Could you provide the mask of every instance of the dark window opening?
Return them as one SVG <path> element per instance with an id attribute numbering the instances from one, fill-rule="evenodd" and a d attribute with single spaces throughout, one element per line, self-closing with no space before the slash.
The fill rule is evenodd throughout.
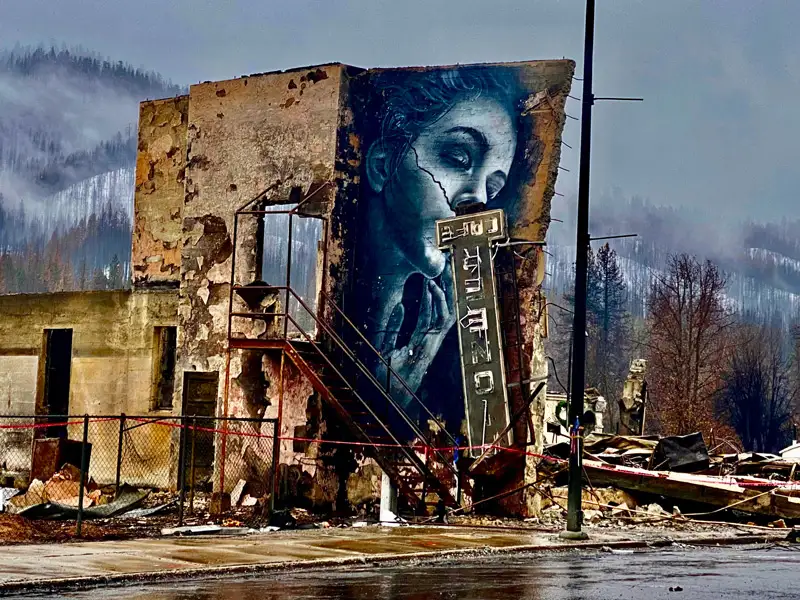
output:
<path id="1" fill-rule="evenodd" d="M 173 399 L 176 359 L 177 327 L 154 327 L 154 373 L 152 410 L 171 410 L 173 405 Z"/>

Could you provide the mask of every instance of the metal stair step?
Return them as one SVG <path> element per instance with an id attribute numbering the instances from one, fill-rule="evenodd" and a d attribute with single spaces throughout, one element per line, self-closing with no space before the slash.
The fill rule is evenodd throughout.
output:
<path id="1" fill-rule="evenodd" d="M 319 363 L 324 363 L 325 359 L 318 352 L 314 350 L 294 350 L 295 354 L 304 360 L 308 362 Z"/>
<path id="2" fill-rule="evenodd" d="M 386 431 L 386 428 L 378 424 L 373 421 L 356 421 L 363 429 L 368 430 L 381 432 L 381 433 Z"/>
<path id="3" fill-rule="evenodd" d="M 326 386 L 327 390 L 329 391 L 338 397 L 343 397 L 352 395 L 352 389 L 348 387 L 338 386 Z"/>
<path id="4" fill-rule="evenodd" d="M 318 378 L 325 383 L 328 387 L 347 387 L 349 388 L 353 386 L 344 379 L 334 374 L 330 374 L 322 373 L 318 374 Z"/>

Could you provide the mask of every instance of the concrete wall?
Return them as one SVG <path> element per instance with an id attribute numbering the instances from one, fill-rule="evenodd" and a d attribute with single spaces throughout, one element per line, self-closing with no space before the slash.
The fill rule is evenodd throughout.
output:
<path id="1" fill-rule="evenodd" d="M 182 217 L 188 110 L 188 95 L 175 98 L 144 102 L 140 106 L 134 204 L 134 228 L 132 252 L 132 264 L 133 284 L 139 286 L 178 285 L 180 270 L 180 245 L 182 237 Z"/>
<path id="2" fill-rule="evenodd" d="M 151 393 L 153 366 L 153 327 L 177 325 L 177 297 L 174 291 L 106 291 L 0 296 L 0 399 L 0 421 L 3 415 L 31 415 L 42 412 L 44 375 L 44 330 L 52 328 L 73 329 L 69 408 L 70 415 L 113 415 L 178 414 L 180 406 L 157 413 L 151 412 Z M 161 431 L 154 427 L 141 427 L 129 436 L 124 468 L 130 482 L 167 486 L 169 482 L 172 449 Z M 88 439 L 94 444 L 90 474 L 98 481 L 109 482 L 114 480 L 118 438 L 118 421 L 91 422 Z M 24 433 L 15 432 L 0 445 L 13 459 L 5 468 L 11 470 L 29 470 L 31 431 Z M 82 425 L 69 427 L 70 439 L 82 439 Z"/>
<path id="3" fill-rule="evenodd" d="M 183 219 L 183 243 L 180 286 L 178 371 L 216 371 L 220 373 L 218 415 L 279 417 L 278 395 L 280 371 L 275 354 L 253 351 L 233 351 L 230 356 L 230 394 L 225 396 L 226 340 L 235 210 L 269 188 L 266 200 L 269 204 L 296 202 L 317 189 L 312 210 L 329 215 L 336 194 L 335 167 L 341 84 L 345 69 L 338 64 L 191 86 L 189 98 L 188 138 Z M 288 366 L 284 375 L 291 384 L 285 386 L 282 435 L 292 435 L 297 424 L 306 422 L 305 410 L 314 390 Z M 236 256 L 236 281 L 243 284 L 254 280 L 255 236 L 256 220 L 250 216 L 239 223 L 239 245 Z M 233 334 L 257 337 L 265 332 L 265 324 L 240 319 L 234 323 Z M 226 490 L 235 484 L 237 475 L 226 468 Z M 230 449 L 243 456 L 248 443 L 236 444 Z M 244 305 L 235 297 L 234 310 L 244 309 Z M 282 447 L 292 457 L 290 442 Z M 180 381 L 175 398 L 181 397 Z"/>

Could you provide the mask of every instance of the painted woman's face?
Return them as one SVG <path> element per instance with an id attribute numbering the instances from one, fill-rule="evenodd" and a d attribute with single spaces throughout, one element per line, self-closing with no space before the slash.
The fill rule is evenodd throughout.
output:
<path id="1" fill-rule="evenodd" d="M 487 203 L 495 197 L 505 185 L 516 149 L 516 135 L 513 118 L 502 104 L 489 97 L 459 102 L 445 115 L 422 132 L 402 158 L 397 171 L 384 188 L 386 218 L 390 222 L 396 241 L 411 264 L 425 276 L 431 278 L 438 276 L 446 265 L 444 254 L 435 246 L 435 221 L 455 215 L 455 206 L 477 202 Z"/>

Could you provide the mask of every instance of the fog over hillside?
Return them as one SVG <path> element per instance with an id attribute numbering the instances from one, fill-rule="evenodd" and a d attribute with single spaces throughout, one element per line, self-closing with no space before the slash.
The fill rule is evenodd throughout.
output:
<path id="1" fill-rule="evenodd" d="M 154 73 L 105 59 L 83 49 L 17 48 L 0 52 L 0 225 L 0 293 L 122 286 L 128 269 L 134 181 L 138 103 L 142 100 L 176 95 L 185 91 Z M 685 252 L 716 261 L 729 276 L 728 305 L 757 319 L 777 316 L 786 323 L 800 320 L 800 220 L 785 220 L 779 223 L 760 222 L 754 213 L 752 221 L 738 222 L 702 209 L 674 208 L 628 197 L 621 189 L 592 198 L 591 231 L 596 236 L 637 233 L 639 237 L 609 241 L 618 253 L 629 292 L 629 305 L 634 315 L 645 315 L 648 289 L 672 253 Z M 568 291 L 573 281 L 575 197 L 555 197 L 553 204 L 553 222 L 548 233 L 548 275 L 545 284 L 551 297 Z M 307 246 L 314 249 L 318 232 L 308 230 Z M 297 244 L 304 234 L 298 231 Z"/>
<path id="2" fill-rule="evenodd" d="M 81 49 L 18 47 L 0 52 L 0 188 L 0 250 L 7 256 L 0 267 L 0 291 L 15 292 L 66 289 L 118 285 L 101 277 L 116 259 L 127 272 L 133 195 L 138 105 L 141 100 L 177 95 L 183 89 L 166 81 L 157 74 L 106 59 Z M 59 263 L 57 281 L 28 281 L 42 278 L 35 266 L 39 259 Z M 121 243 L 118 230 L 127 231 L 128 242 Z"/>
<path id="3" fill-rule="evenodd" d="M 800 321 L 800 220 L 784 220 L 778 224 L 753 221 L 737 222 L 722 215 L 711 215 L 701 208 L 679 209 L 655 205 L 637 198 L 627 199 L 619 192 L 613 196 L 608 195 L 593 199 L 590 221 L 590 232 L 596 237 L 636 233 L 638 237 L 607 240 L 618 254 L 627 286 L 630 309 L 637 316 L 645 315 L 647 294 L 654 277 L 662 273 L 671 254 L 684 252 L 717 262 L 728 277 L 728 303 L 730 307 L 754 319 L 777 318 L 786 324 Z M 574 283 L 575 229 L 573 202 L 567 198 L 554 201 L 553 216 L 564 221 L 551 223 L 548 235 L 548 261 L 546 286 L 552 295 L 560 295 L 569 290 Z M 596 249 L 604 241 L 595 241 L 592 246 Z"/>

